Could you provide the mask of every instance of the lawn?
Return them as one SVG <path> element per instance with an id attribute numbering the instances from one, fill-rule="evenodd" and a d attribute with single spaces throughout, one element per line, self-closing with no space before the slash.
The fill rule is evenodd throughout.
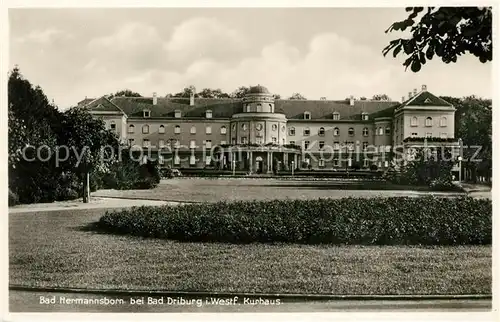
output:
<path id="1" fill-rule="evenodd" d="M 99 234 L 90 231 L 85 227 L 98 220 L 104 211 L 94 209 L 33 213 L 18 213 L 9 215 L 9 240 L 10 284 L 33 286 L 146 289 L 188 291 L 299 293 L 364 294 L 454 294 L 491 293 L 491 246 L 432 247 L 387 247 L 284 245 L 265 245 L 261 244 L 239 245 L 211 243 L 188 243 L 123 236 Z"/>
<path id="2" fill-rule="evenodd" d="M 353 181 L 347 183 L 334 180 L 324 181 L 300 180 L 259 179 L 237 178 L 215 178 L 211 179 L 205 178 L 178 178 L 167 180 L 163 180 L 157 188 L 150 190 L 101 190 L 93 193 L 94 196 L 132 198 L 160 200 L 187 201 L 213 201 L 226 200 L 230 201 L 241 200 L 303 199 L 361 197 L 368 197 L 382 196 L 386 197 L 397 196 L 419 196 L 437 193 L 429 191 L 427 187 L 402 186 L 389 183 Z M 448 195 L 459 195 L 462 193 L 448 193 Z"/>

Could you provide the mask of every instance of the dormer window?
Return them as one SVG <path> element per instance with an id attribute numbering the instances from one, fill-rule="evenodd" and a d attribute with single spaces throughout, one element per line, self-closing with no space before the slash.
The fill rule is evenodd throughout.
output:
<path id="1" fill-rule="evenodd" d="M 336 112 L 334 112 L 333 115 L 333 120 L 339 120 L 340 118 L 340 113 Z"/>
<path id="2" fill-rule="evenodd" d="M 150 110 L 143 110 L 143 117 L 145 118 L 149 118 L 150 116 Z"/>
<path id="3" fill-rule="evenodd" d="M 181 111 L 179 110 L 175 110 L 174 114 L 175 116 L 175 118 L 181 118 Z"/>
<path id="4" fill-rule="evenodd" d="M 369 118 L 368 113 L 364 112 L 363 114 L 362 112 L 362 120 L 366 121 L 370 119 Z"/>
<path id="5" fill-rule="evenodd" d="M 206 118 L 212 118 L 212 110 L 206 110 Z"/>
<path id="6" fill-rule="evenodd" d="M 310 112 L 304 112 L 304 119 L 309 120 L 311 119 L 311 115 Z"/>

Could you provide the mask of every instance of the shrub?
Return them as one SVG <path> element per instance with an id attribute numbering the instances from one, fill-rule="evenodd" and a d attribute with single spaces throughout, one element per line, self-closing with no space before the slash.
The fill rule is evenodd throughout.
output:
<path id="1" fill-rule="evenodd" d="M 19 204 L 19 199 L 18 195 L 11 190 L 9 188 L 8 193 L 8 206 L 14 206 Z"/>
<path id="2" fill-rule="evenodd" d="M 369 170 L 376 171 L 378 170 L 378 166 L 375 164 L 371 164 L 369 168 L 371 169 Z"/>
<path id="3" fill-rule="evenodd" d="M 222 242 L 236 243 L 267 242 L 305 243 L 310 244 L 362 244 L 371 245 L 412 244 L 431 245 L 483 244 L 491 244 L 492 201 L 471 198 L 401 197 L 390 198 L 358 198 L 303 200 L 285 200 L 194 204 L 178 206 L 138 207 L 116 212 L 106 212 L 96 225 L 100 229 L 112 233 L 187 241 Z"/>
<path id="4" fill-rule="evenodd" d="M 463 189 L 459 186 L 452 183 L 451 181 L 442 179 L 441 177 L 430 182 L 429 187 L 434 191 L 463 191 Z"/>

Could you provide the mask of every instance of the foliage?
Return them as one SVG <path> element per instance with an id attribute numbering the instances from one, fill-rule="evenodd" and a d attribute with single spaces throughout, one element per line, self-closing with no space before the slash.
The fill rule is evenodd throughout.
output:
<path id="1" fill-rule="evenodd" d="M 238 202 L 225 202 L 155 207 L 138 207 L 117 212 L 107 212 L 97 223 L 98 228 L 112 233 L 195 242 L 262 243 L 282 242 L 287 243 L 322 244 L 405 245 L 446 245 L 491 244 L 492 214 L 492 205 L 490 200 L 468 198 L 402 197 L 392 198 L 354 198 L 307 200 L 285 200 Z"/>
<path id="2" fill-rule="evenodd" d="M 249 92 L 250 88 L 251 87 L 241 86 L 236 89 L 236 90 L 231 93 L 231 97 L 234 98 L 243 98 Z"/>
<path id="3" fill-rule="evenodd" d="M 487 7 L 409 7 L 405 10 L 412 13 L 404 20 L 393 23 L 385 32 L 404 31 L 410 28 L 411 37 L 392 40 L 383 50 L 384 56 L 392 51 L 394 58 L 401 52 L 408 57 L 403 64 L 407 69 L 410 65 L 412 72 L 418 72 L 427 60 L 431 60 L 435 55 L 441 58 L 444 63 L 456 62 L 458 56 L 467 53 L 473 54 L 483 63 L 492 60 L 492 7 Z"/>
<path id="4" fill-rule="evenodd" d="M 192 85 L 190 85 L 190 86 L 183 89 L 183 91 L 170 96 L 176 97 L 189 98 L 193 92 L 195 98 L 199 97 L 199 95 L 196 91 L 195 87 Z M 167 96 L 169 96 L 168 94 Z"/>
<path id="5" fill-rule="evenodd" d="M 229 98 L 230 96 L 226 93 L 222 92 L 222 90 L 220 89 L 215 89 L 205 88 L 200 92 L 199 91 L 198 96 L 202 98 L 216 98 L 218 99 L 223 98 Z"/>
<path id="6" fill-rule="evenodd" d="M 293 95 L 289 97 L 289 100 L 306 100 L 306 99 L 302 94 L 298 93 L 294 93 Z"/>
<path id="7" fill-rule="evenodd" d="M 389 96 L 386 94 L 375 94 L 377 95 L 373 95 L 372 100 L 379 101 L 389 101 L 391 100 Z"/>
<path id="8" fill-rule="evenodd" d="M 124 90 L 118 91 L 114 94 L 112 94 L 112 97 L 118 97 L 122 96 L 127 97 L 142 97 L 142 95 L 136 92 L 134 92 L 128 89 L 126 89 Z"/>
<path id="9" fill-rule="evenodd" d="M 19 198 L 16 193 L 15 193 L 9 189 L 8 192 L 8 206 L 14 206 L 19 204 Z"/>

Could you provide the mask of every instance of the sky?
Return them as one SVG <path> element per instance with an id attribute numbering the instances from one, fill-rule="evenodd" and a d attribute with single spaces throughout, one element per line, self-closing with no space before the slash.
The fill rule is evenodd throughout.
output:
<path id="1" fill-rule="evenodd" d="M 392 22 L 403 20 L 407 14 L 403 8 L 165 8 L 112 8 L 34 9 L 10 8 L 9 13 L 9 69 L 18 64 L 22 74 L 32 83 L 41 86 L 47 97 L 64 110 L 86 97 L 93 98 L 125 89 L 133 90 L 145 96 L 151 96 L 154 91 L 160 96 L 181 91 L 192 84 L 198 90 L 205 88 L 219 88 L 229 93 L 239 87 L 260 84 L 285 98 L 297 92 L 309 99 L 343 99 L 352 95 L 370 97 L 376 94 L 386 94 L 397 102 L 410 91 L 425 84 L 430 92 L 439 95 L 460 97 L 471 95 L 492 98 L 492 63 L 481 64 L 473 55 L 460 56 L 456 64 L 446 64 L 435 58 L 416 73 L 402 67 L 403 57 L 382 56 L 382 50 L 390 40 L 399 38 L 402 34 L 385 32 Z"/>

